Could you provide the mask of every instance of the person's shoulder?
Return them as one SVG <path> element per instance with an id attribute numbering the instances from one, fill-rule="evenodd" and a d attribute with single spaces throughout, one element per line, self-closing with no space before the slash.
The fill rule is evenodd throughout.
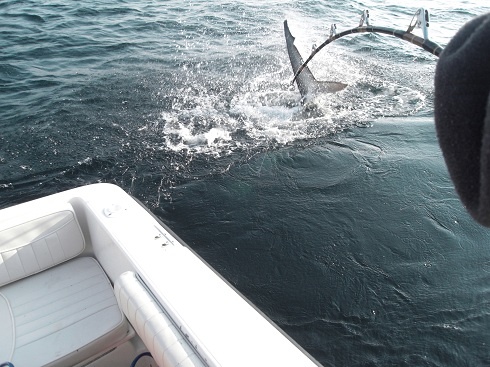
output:
<path id="1" fill-rule="evenodd" d="M 490 226 L 490 13 L 472 19 L 463 26 L 451 40 L 440 55 L 435 74 L 435 94 L 434 109 L 436 129 L 440 146 L 452 180 L 461 200 L 474 219 L 486 226 Z"/>

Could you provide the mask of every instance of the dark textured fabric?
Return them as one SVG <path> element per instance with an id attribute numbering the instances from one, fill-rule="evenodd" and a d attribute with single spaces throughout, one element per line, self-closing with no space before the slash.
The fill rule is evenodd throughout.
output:
<path id="1" fill-rule="evenodd" d="M 438 138 L 451 178 L 455 184 L 456 190 L 467 210 L 478 222 L 486 226 L 490 226 L 490 13 L 474 19 L 460 29 L 441 54 L 437 65 L 435 77 L 435 119 Z"/>

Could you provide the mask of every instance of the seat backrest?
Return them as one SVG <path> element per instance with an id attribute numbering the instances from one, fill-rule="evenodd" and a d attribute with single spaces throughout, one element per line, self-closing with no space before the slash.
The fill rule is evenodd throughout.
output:
<path id="1" fill-rule="evenodd" d="M 37 210 L 16 216 L 0 223 L 0 286 L 10 283 L 39 272 L 75 257 L 85 249 L 85 240 L 72 206 L 68 203 L 59 203 L 45 208 L 38 208 Z"/>
<path id="2" fill-rule="evenodd" d="M 114 291 L 119 305 L 130 322 L 152 355 L 158 366 L 163 367 L 169 366 L 202 367 L 207 366 L 196 353 L 194 348 L 190 344 L 187 338 L 182 334 L 168 315 L 154 298 L 153 296 L 141 282 L 134 272 L 129 271 L 122 274 L 116 281 L 114 285 Z"/>

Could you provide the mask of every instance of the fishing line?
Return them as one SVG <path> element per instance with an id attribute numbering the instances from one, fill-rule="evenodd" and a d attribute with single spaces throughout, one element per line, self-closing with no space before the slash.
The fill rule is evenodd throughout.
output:
<path id="1" fill-rule="evenodd" d="M 415 27 L 412 20 L 409 27 L 406 31 L 394 29 L 394 28 L 371 26 L 369 24 L 369 14 L 366 10 L 363 15 L 359 26 L 339 33 L 335 33 L 336 25 L 332 25 L 330 37 L 313 51 L 305 62 L 300 67 L 295 74 L 291 84 L 294 83 L 299 75 L 315 55 L 323 48 L 332 42 L 340 38 L 351 34 L 360 33 L 378 33 L 390 35 L 396 37 L 420 47 L 438 57 L 443 50 L 443 48 L 434 42 L 427 39 L 415 35 L 411 32 Z M 422 9 L 420 9 L 415 13 L 414 18 L 418 16 L 425 17 L 426 27 L 428 27 L 428 13 Z M 363 26 L 364 20 L 367 22 L 367 26 Z M 425 28 L 424 26 L 424 34 L 426 35 Z"/>

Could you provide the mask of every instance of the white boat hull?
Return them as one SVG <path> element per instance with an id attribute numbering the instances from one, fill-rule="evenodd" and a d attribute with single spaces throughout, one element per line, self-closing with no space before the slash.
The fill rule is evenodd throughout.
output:
<path id="1" fill-rule="evenodd" d="M 38 213 L 47 213 L 51 209 L 71 205 L 85 243 L 81 250 L 74 250 L 76 260 L 80 258 L 93 258 L 99 263 L 111 284 L 115 284 L 117 303 L 131 326 L 126 337 L 116 346 L 111 345 L 109 350 L 101 350 L 89 357 L 81 356 L 80 365 L 90 363 L 94 366 L 112 365 L 116 362 L 130 364 L 139 353 L 150 351 L 158 366 L 305 366 L 318 365 L 315 361 L 254 307 L 169 230 L 136 201 L 117 186 L 106 184 L 95 184 L 71 190 L 5 209 L 0 212 L 0 259 L 0 276 L 3 268 L 12 267 L 13 261 L 6 259 L 5 254 L 15 255 L 32 247 L 32 239 L 16 239 L 16 248 L 12 250 L 12 227 L 19 229 L 23 219 L 29 220 Z M 46 270 L 19 272 L 19 279 L 8 280 L 0 289 L 0 295 L 6 287 L 14 287 L 21 282 L 72 261 L 64 254 L 61 261 L 46 265 Z M 10 355 L 0 355 L 0 363 L 9 361 Z M 37 358 L 33 355 L 33 366 Z"/>

